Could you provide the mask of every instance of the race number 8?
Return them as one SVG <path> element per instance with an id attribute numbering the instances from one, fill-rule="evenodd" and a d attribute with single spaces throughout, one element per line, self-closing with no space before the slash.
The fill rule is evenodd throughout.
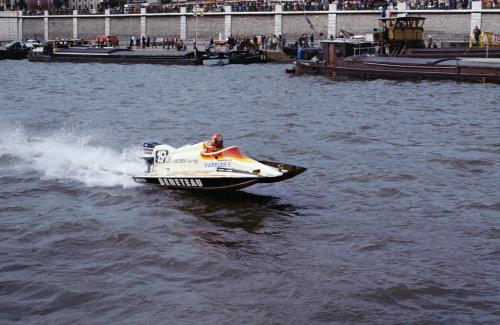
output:
<path id="1" fill-rule="evenodd" d="M 161 150 L 156 152 L 156 163 L 164 163 L 166 158 L 168 154 L 168 151 L 164 150 Z"/>

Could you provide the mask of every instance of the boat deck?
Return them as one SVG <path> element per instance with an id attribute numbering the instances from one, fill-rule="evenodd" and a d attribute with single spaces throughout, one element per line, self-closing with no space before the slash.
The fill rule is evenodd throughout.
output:
<path id="1" fill-rule="evenodd" d="M 496 68 L 500 68 L 500 64 L 499 60 L 495 59 L 489 59 L 479 60 L 472 58 L 426 58 L 397 56 L 374 56 L 365 55 L 348 58 L 349 61 L 367 62 L 383 64 L 419 65 L 429 65 L 442 66 L 457 65 L 457 59 L 459 66 L 475 66 L 479 67 L 482 66 L 484 67 L 487 62 L 488 67 Z"/>
<path id="2" fill-rule="evenodd" d="M 144 50 L 140 49 L 134 50 L 129 49 L 111 48 L 97 48 L 75 47 L 67 48 L 56 49 L 54 52 L 55 55 L 102 55 L 113 56 L 144 57 L 184 57 L 187 55 L 195 53 L 191 51 L 181 51 L 161 49 L 152 49 Z"/>

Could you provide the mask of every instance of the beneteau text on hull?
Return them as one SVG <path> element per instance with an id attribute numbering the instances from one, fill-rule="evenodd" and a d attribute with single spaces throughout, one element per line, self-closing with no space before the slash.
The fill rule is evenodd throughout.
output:
<path id="1" fill-rule="evenodd" d="M 277 162 L 257 161 L 250 158 L 241 152 L 237 146 L 228 147 L 215 152 L 204 152 L 203 142 L 196 144 L 175 148 L 166 144 L 144 143 L 144 154 L 142 158 L 147 162 L 148 170 L 144 175 L 133 177 L 136 182 L 157 184 L 169 188 L 175 189 L 211 191 L 235 190 L 247 187 L 257 183 L 271 183 L 281 181 L 295 176 L 305 171 L 305 168 Z"/>

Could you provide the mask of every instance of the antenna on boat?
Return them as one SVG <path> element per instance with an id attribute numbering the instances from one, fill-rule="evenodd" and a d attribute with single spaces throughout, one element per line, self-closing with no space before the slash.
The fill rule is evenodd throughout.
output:
<path id="1" fill-rule="evenodd" d="M 198 28 L 197 21 L 199 6 L 199 1 L 197 0 L 195 6 L 195 10 L 194 15 L 195 13 L 195 49 L 197 46 L 197 36 Z"/>
<path id="2" fill-rule="evenodd" d="M 198 29 L 197 18 L 200 13 L 199 2 L 199 0 L 196 0 L 196 3 L 194 9 L 193 9 L 195 17 L 195 36 L 194 43 L 195 59 L 197 55 L 197 39 Z M 202 16 L 204 14 L 204 10 L 202 10 L 201 13 Z"/>
<path id="3" fill-rule="evenodd" d="M 195 60 L 197 57 L 197 25 L 198 7 L 198 0 L 197 0 L 194 8 L 195 22 L 195 33 L 194 44 Z"/>

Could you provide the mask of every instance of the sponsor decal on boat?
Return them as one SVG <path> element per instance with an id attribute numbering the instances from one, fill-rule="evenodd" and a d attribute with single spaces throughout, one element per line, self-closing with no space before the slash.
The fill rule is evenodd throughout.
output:
<path id="1" fill-rule="evenodd" d="M 205 168 L 231 168 L 231 161 L 227 160 L 228 161 L 224 161 L 206 162 L 204 165 Z"/>
<path id="2" fill-rule="evenodd" d="M 167 158 L 165 162 L 167 163 L 178 164 L 194 164 L 198 163 L 198 159 L 173 159 Z"/>
<path id="3" fill-rule="evenodd" d="M 159 183 L 163 186 L 170 186 L 191 187 L 203 187 L 203 183 L 202 183 L 201 179 L 193 179 L 185 178 L 187 179 L 179 178 L 158 178 Z"/>
<path id="4" fill-rule="evenodd" d="M 161 151 L 156 151 L 155 158 L 155 163 L 177 164 L 196 164 L 198 163 L 198 159 L 183 158 L 181 159 L 171 159 L 168 155 L 168 151 L 166 150 L 159 150 Z"/>

